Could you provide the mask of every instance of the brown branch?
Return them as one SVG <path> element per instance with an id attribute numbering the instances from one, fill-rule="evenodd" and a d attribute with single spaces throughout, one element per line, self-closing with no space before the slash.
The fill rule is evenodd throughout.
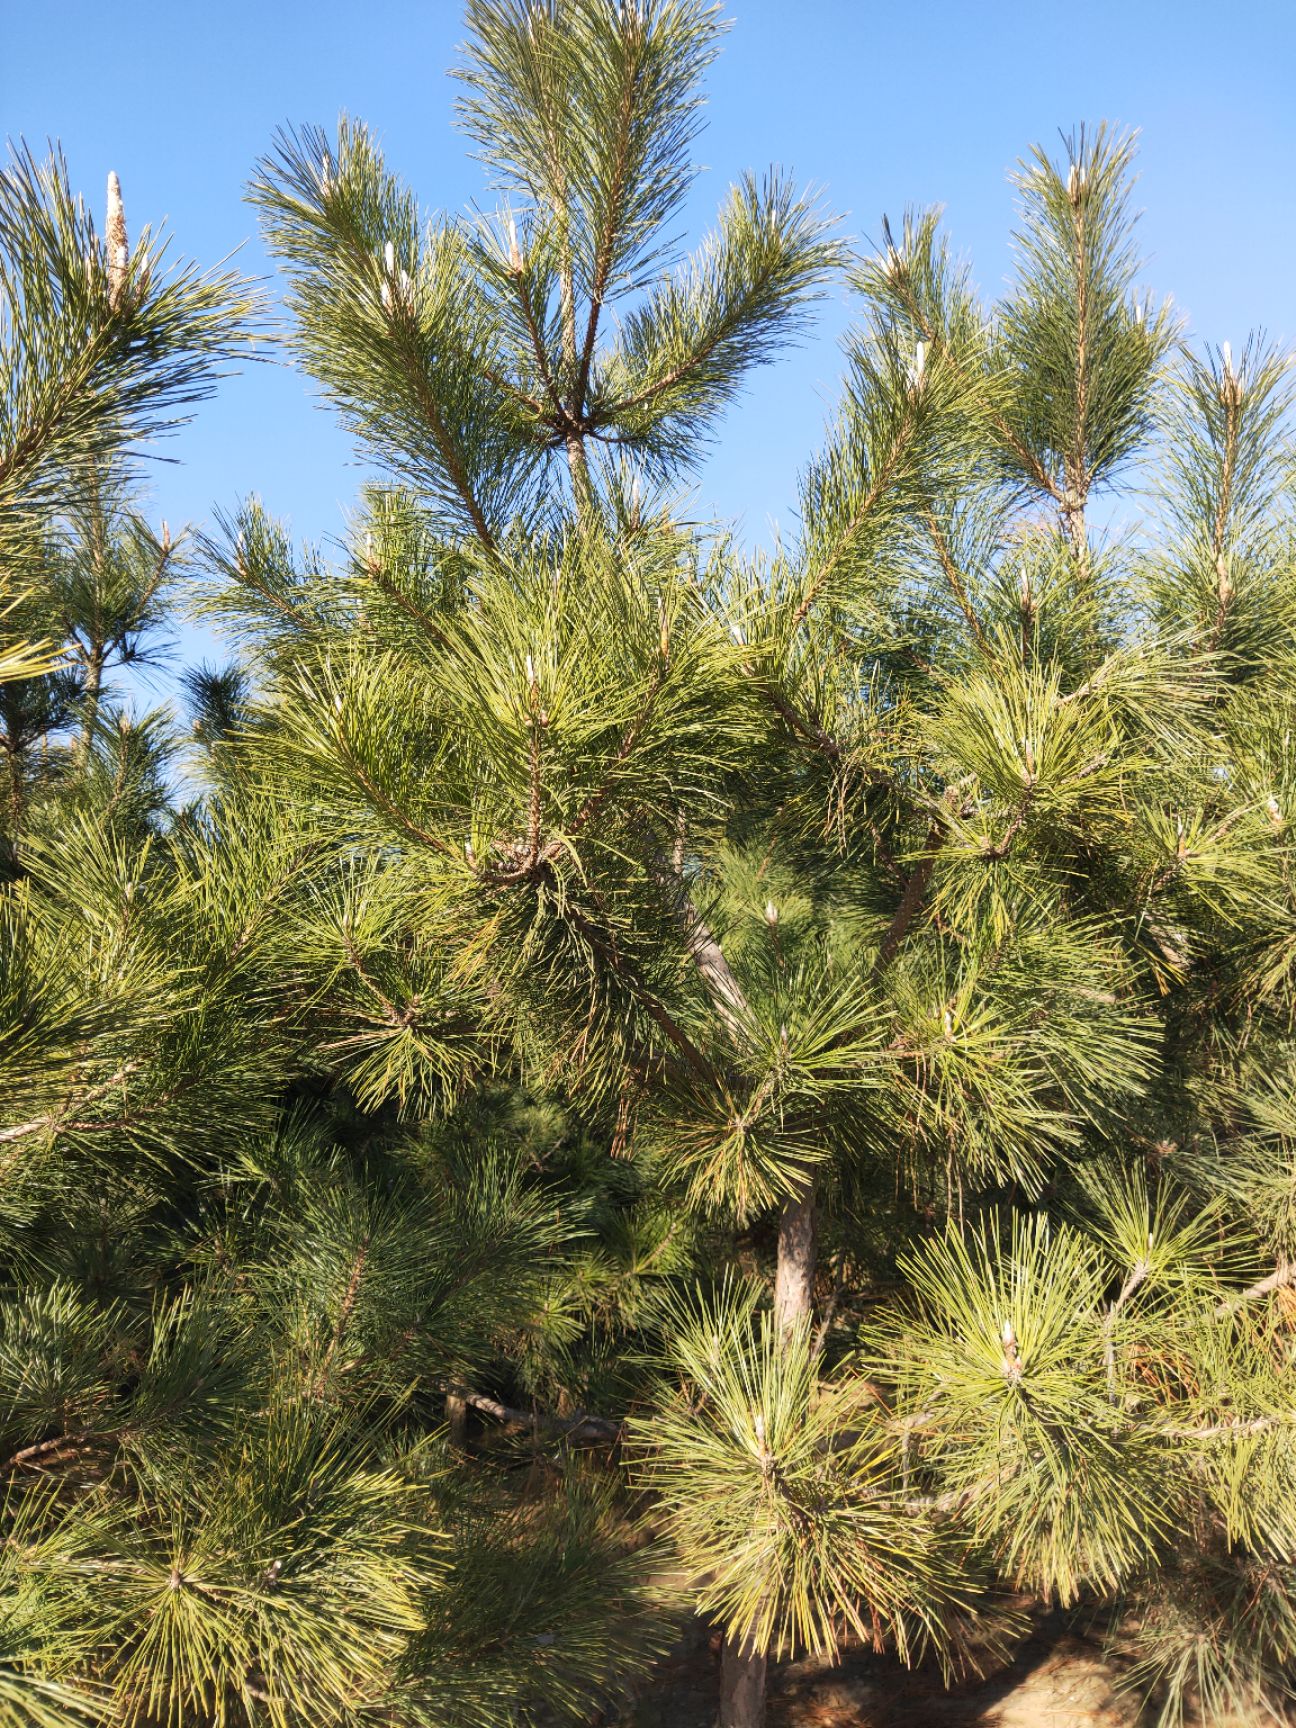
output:
<path id="1" fill-rule="evenodd" d="M 368 1257 L 371 1241 L 370 1234 L 365 1232 L 354 1260 L 330 1341 L 316 1377 L 315 1390 L 317 1398 L 322 1394 L 329 1369 L 343 1341 L 358 1296 Z"/>
<path id="2" fill-rule="evenodd" d="M 382 1008 L 387 1022 L 394 1028 L 408 1028 L 418 1016 L 414 1008 L 401 1009 L 387 996 L 365 967 L 352 939 L 348 928 L 345 924 L 340 932 L 344 949 L 351 969 Z"/>
<path id="3" fill-rule="evenodd" d="M 681 915 L 689 952 L 695 963 L 715 1007 L 731 1038 L 738 1044 L 741 1040 L 742 1019 L 749 1013 L 747 999 L 717 940 L 685 891 L 682 898 Z"/>
<path id="4" fill-rule="evenodd" d="M 244 925 L 230 948 L 228 958 L 232 962 L 237 960 L 249 943 L 268 912 L 272 909 L 279 894 L 296 881 L 302 866 L 318 853 L 328 848 L 325 841 L 312 841 L 294 851 L 278 878 L 272 885 L 258 895 L 256 910 Z"/>
<path id="5" fill-rule="evenodd" d="M 927 505 L 922 514 L 942 569 L 950 588 L 968 624 L 978 648 L 988 655 L 990 651 L 980 623 L 966 590 L 962 577 L 934 511 Z"/>
<path id="6" fill-rule="evenodd" d="M 1214 1310 L 1217 1318 L 1226 1317 L 1245 1304 L 1296 1284 L 1296 1261 L 1281 1260 L 1274 1272 L 1249 1287 L 1222 1300 Z"/>
<path id="7" fill-rule="evenodd" d="M 948 830 L 942 818 L 932 822 L 927 835 L 922 856 L 910 876 L 881 943 L 874 965 L 874 974 L 879 975 L 886 970 L 898 951 L 921 906 L 936 860 L 936 854 L 946 837 Z"/>
<path id="8" fill-rule="evenodd" d="M 662 686 L 662 675 L 659 669 L 651 682 L 642 708 L 632 721 L 623 735 L 613 760 L 614 767 L 625 761 L 634 747 L 640 734 L 651 718 Z M 608 778 L 598 790 L 591 796 L 577 813 L 567 831 L 569 837 L 575 837 L 592 820 L 612 792 L 615 782 L 614 778 Z"/>
<path id="9" fill-rule="evenodd" d="M 87 399 L 90 379 L 111 344 L 109 340 L 114 334 L 114 323 L 106 323 L 93 337 L 81 355 L 63 390 L 57 391 L 47 412 L 21 429 L 7 452 L 0 452 L 0 489 L 5 488 L 14 477 L 39 462 L 42 451 L 64 424 L 70 412 Z"/>
<path id="10" fill-rule="evenodd" d="M 489 1396 L 455 1388 L 454 1393 L 468 1405 L 508 1425 L 533 1430 L 538 1426 L 562 1438 L 577 1440 L 586 1439 L 607 1443 L 615 1443 L 622 1434 L 623 1424 L 583 1412 L 569 1418 L 562 1418 L 550 1412 L 531 1413 L 507 1405 Z"/>
<path id="11" fill-rule="evenodd" d="M 567 413 L 553 376 L 527 288 L 523 271 L 520 266 L 513 271 L 513 277 L 518 293 L 518 299 L 542 381 L 554 412 L 554 418 L 546 418 L 546 423 L 559 432 L 567 425 Z"/>
<path id="12" fill-rule="evenodd" d="M 564 435 L 564 440 L 573 489 L 579 508 L 584 512 L 593 508 L 594 495 L 581 429 L 572 426 Z"/>
<path id="13" fill-rule="evenodd" d="M 601 952 L 612 971 L 628 988 L 633 998 L 665 1034 L 668 1040 L 695 1075 L 708 1085 L 714 1084 L 715 1070 L 697 1046 L 660 1001 L 646 989 L 633 970 L 626 965 L 613 933 L 606 931 L 568 902 L 564 914 L 588 943 Z"/>
<path id="14" fill-rule="evenodd" d="M 435 620 L 414 603 L 387 574 L 376 557 L 365 561 L 365 570 L 377 587 L 414 621 L 425 630 L 438 646 L 444 648 L 448 646 L 448 639 Z"/>
<path id="15" fill-rule="evenodd" d="M 618 118 L 618 146 L 603 228 L 596 247 L 595 264 L 590 287 L 590 303 L 585 335 L 574 390 L 573 407 L 578 418 L 583 415 L 601 312 L 610 277 L 619 215 L 629 178 L 629 156 L 639 64 L 631 57 L 626 61 L 627 71 Z"/>
<path id="16" fill-rule="evenodd" d="M 493 552 L 496 543 L 473 490 L 459 452 L 447 426 L 439 404 L 429 385 L 427 374 L 418 356 L 412 352 L 399 322 L 407 316 L 394 303 L 389 322 L 396 354 L 420 409 L 430 429 L 439 454 L 454 487 L 464 504 L 477 535 L 487 549 Z"/>
<path id="17" fill-rule="evenodd" d="M 1088 545 L 1084 511 L 1089 486 L 1088 453 L 1088 361 L 1089 357 L 1087 247 L 1085 220 L 1086 188 L 1082 171 L 1073 166 L 1071 172 L 1075 183 L 1068 187 L 1075 241 L 1075 260 L 1077 295 L 1077 333 L 1075 445 L 1068 467 L 1066 494 L 1062 502 L 1063 523 L 1074 544 L 1086 578 L 1088 573 Z"/>
<path id="18" fill-rule="evenodd" d="M 345 761 L 362 789 L 377 808 L 413 838 L 446 856 L 456 856 L 444 841 L 420 827 L 393 803 L 359 764 L 339 728 L 337 735 L 337 743 Z"/>
<path id="19" fill-rule="evenodd" d="M 1001 861 L 1007 857 L 1018 834 L 1025 824 L 1029 814 L 1036 787 L 1034 778 L 1027 786 L 1014 815 L 1000 840 L 983 848 L 982 857 L 990 861 Z"/>
<path id="20" fill-rule="evenodd" d="M 1155 1429 L 1156 1436 L 1178 1440 L 1202 1440 L 1259 1434 L 1281 1428 L 1296 1428 L 1296 1411 L 1288 1413 L 1250 1418 L 1237 1417 L 1225 1418 L 1216 1422 L 1197 1425 L 1166 1425 Z"/>
<path id="21" fill-rule="evenodd" d="M 649 402 L 685 379 L 707 361 L 742 319 L 741 309 L 736 309 L 732 315 L 715 328 L 711 337 L 690 353 L 688 357 L 662 376 L 650 382 L 628 396 L 608 405 L 600 411 L 597 422 L 585 428 L 592 436 L 601 437 L 597 426 L 614 421 L 628 412 Z M 768 271 L 750 285 L 749 295 L 763 286 Z M 624 441 L 611 436 L 607 442 Z"/>
<path id="22" fill-rule="evenodd" d="M 819 593 L 857 535 L 880 498 L 889 489 L 905 449 L 913 437 L 916 425 L 916 416 L 911 403 L 896 433 L 886 459 L 860 505 L 839 537 L 831 554 L 807 588 L 793 615 L 792 626 L 794 631 L 800 628 Z"/>
<path id="23" fill-rule="evenodd" d="M 530 865 L 533 869 L 540 856 L 540 842 L 542 827 L 542 782 L 539 725 L 532 723 L 528 754 L 530 787 L 528 805 L 527 852 Z"/>
<path id="24" fill-rule="evenodd" d="M 41 1468 L 48 1459 L 59 1459 L 65 1454 L 75 1455 L 101 1437 L 87 1430 L 69 1434 L 62 1434 L 28 1446 L 16 1452 L 7 1459 L 2 1467 L 5 1471 L 20 1468 Z"/>
<path id="25" fill-rule="evenodd" d="M 601 411 L 599 423 L 615 420 L 628 412 L 649 402 L 684 379 L 706 361 L 724 339 L 726 332 L 718 329 L 712 339 L 698 348 L 684 361 L 663 376 L 630 395 L 608 406 Z M 606 442 L 635 442 L 632 438 L 605 436 L 594 426 L 590 426 L 590 433 Z"/>
<path id="26" fill-rule="evenodd" d="M 1121 1313 L 1128 1302 L 1145 1281 L 1151 1269 L 1147 1261 L 1139 1260 L 1131 1269 L 1117 1296 L 1105 1313 L 1102 1324 L 1103 1352 L 1109 1396 L 1112 1402 L 1116 1402 L 1117 1372 L 1115 1345 L 1115 1327 Z"/>
<path id="27" fill-rule="evenodd" d="M 846 1291 L 847 1284 L 840 1258 L 838 1258 L 834 1267 L 834 1278 L 833 1287 L 819 1323 L 814 1334 L 811 1355 L 816 1360 L 821 1356 L 827 1344 L 830 1331 L 842 1298 Z"/>
<path id="28" fill-rule="evenodd" d="M 791 730 L 835 763 L 840 761 L 843 753 L 840 743 L 813 720 L 801 713 L 791 701 L 773 682 L 762 679 L 759 684 L 762 694 Z"/>
<path id="29" fill-rule="evenodd" d="M 921 304 L 909 288 L 907 276 L 898 270 L 891 278 L 904 301 L 915 326 L 929 346 L 933 360 L 938 354 L 947 359 L 961 377 L 966 378 L 968 373 L 967 365 L 957 351 L 930 322 L 923 314 Z M 1060 503 L 1064 496 L 1064 491 L 1037 456 L 1018 437 L 1007 420 L 992 409 L 988 417 L 997 434 L 1039 486 Z"/>
<path id="30" fill-rule="evenodd" d="M 10 1143 L 27 1137 L 44 1129 L 85 1126 L 68 1120 L 68 1112 L 107 1095 L 142 1065 L 141 1059 L 133 1059 L 125 1064 L 109 1078 L 68 1099 L 61 1109 L 50 1112 L 22 1123 L 0 1129 L 0 1144 Z"/>
<path id="31" fill-rule="evenodd" d="M 543 402 L 531 395 L 495 369 L 479 363 L 478 370 L 481 377 L 488 383 L 502 392 L 510 395 L 534 414 L 541 423 L 550 428 L 556 430 L 555 422 Z"/>

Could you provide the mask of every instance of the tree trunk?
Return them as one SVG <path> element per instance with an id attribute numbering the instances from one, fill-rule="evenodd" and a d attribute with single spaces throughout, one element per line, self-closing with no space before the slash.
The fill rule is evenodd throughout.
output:
<path id="1" fill-rule="evenodd" d="M 781 1335 L 787 1337 L 800 1326 L 808 1326 L 811 1315 L 817 1252 L 817 1206 L 813 1179 L 807 1179 L 799 1195 L 786 1202 L 780 1215 L 774 1305 L 775 1318 Z"/>
<path id="2" fill-rule="evenodd" d="M 797 1194 L 784 1205 L 780 1218 L 774 1308 L 780 1336 L 785 1339 L 810 1324 L 817 1251 L 817 1212 L 813 1177 L 807 1176 Z M 722 1648 L 720 1728 L 765 1728 L 767 1657 L 751 1640 L 725 1637 Z M 748 1008 L 746 997 L 721 948 L 686 893 L 681 908 L 689 948 L 720 1019 L 737 1047 L 742 1047 Z M 674 862 L 675 876 L 682 878 L 684 831 L 681 819 Z"/>
<path id="3" fill-rule="evenodd" d="M 780 1215 L 774 1310 L 780 1334 L 785 1340 L 810 1325 L 817 1252 L 817 1208 L 813 1179 L 807 1179 L 799 1194 L 786 1202 Z M 767 1656 L 748 1641 L 726 1637 L 722 1651 L 720 1728 L 764 1728 L 766 1717 Z"/>
<path id="4" fill-rule="evenodd" d="M 726 1637 L 722 1649 L 720 1728 L 764 1728 L 766 1720 L 766 1680 L 767 1658 L 749 1645 Z"/>
<path id="5" fill-rule="evenodd" d="M 466 1450 L 468 1441 L 468 1405 L 465 1398 L 455 1393 L 447 1393 L 445 1400 L 445 1415 L 447 1424 L 449 1444 L 458 1450 Z"/>

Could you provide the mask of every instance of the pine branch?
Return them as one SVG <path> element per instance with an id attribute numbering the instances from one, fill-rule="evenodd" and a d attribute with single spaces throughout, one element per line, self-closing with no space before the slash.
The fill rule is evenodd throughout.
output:
<path id="1" fill-rule="evenodd" d="M 1245 1289 L 1222 1300 L 1215 1309 L 1216 1318 L 1225 1318 L 1247 1303 L 1258 1300 L 1281 1289 L 1289 1288 L 1296 1284 L 1296 1262 L 1281 1260 L 1274 1272 Z"/>
<path id="2" fill-rule="evenodd" d="M 971 603 L 963 578 L 933 510 L 929 506 L 923 513 L 923 519 L 937 554 L 938 560 L 954 597 L 968 625 L 977 646 L 988 657 L 991 651 L 974 608 Z"/>
<path id="3" fill-rule="evenodd" d="M 895 957 L 922 905 L 938 854 L 948 835 L 948 824 L 942 819 L 936 819 L 929 829 L 920 859 L 910 875 L 878 949 L 874 970 L 878 974 L 884 972 Z"/>
<path id="4" fill-rule="evenodd" d="M 528 1412 L 506 1405 L 490 1396 L 456 1388 L 456 1394 L 469 1406 L 507 1425 L 533 1431 L 538 1428 L 547 1433 L 575 1441 L 586 1440 L 604 1444 L 616 1444 L 623 1435 L 623 1424 L 582 1412 L 566 1419 L 547 1411 Z"/>
<path id="5" fill-rule="evenodd" d="M 1127 1304 L 1142 1286 L 1152 1269 L 1147 1261 L 1139 1261 L 1132 1267 L 1116 1297 L 1104 1314 L 1102 1328 L 1104 1366 L 1107 1380 L 1109 1398 L 1115 1404 L 1117 1392 L 1117 1371 L 1115 1341 L 1115 1330 L 1121 1314 Z"/>
<path id="6" fill-rule="evenodd" d="M 77 1112 L 86 1105 L 110 1094 L 121 1086 L 128 1077 L 142 1067 L 142 1059 L 134 1058 L 124 1064 L 106 1080 L 71 1095 L 60 1108 L 15 1125 L 0 1128 L 0 1144 L 8 1144 L 41 1133 L 52 1133 L 64 1129 L 73 1129 L 103 1125 L 72 1121 L 70 1113 Z"/>

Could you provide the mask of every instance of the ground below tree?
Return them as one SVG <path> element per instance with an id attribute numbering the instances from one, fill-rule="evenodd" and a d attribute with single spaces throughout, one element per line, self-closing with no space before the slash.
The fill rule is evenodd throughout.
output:
<path id="1" fill-rule="evenodd" d="M 768 1728 L 1133 1728 L 1138 1718 L 1134 1700 L 1119 1689 L 1119 1676 L 1096 1642 L 1075 1633 L 1060 1617 L 1043 1623 L 1021 1647 L 1013 1664 L 984 1679 L 946 1690 L 936 1670 L 908 1671 L 892 1659 L 861 1650 L 847 1651 L 837 1665 L 814 1659 L 771 1667 Z M 659 1672 L 649 1694 L 617 1722 L 617 1728 L 714 1728 L 719 1681 L 719 1642 L 696 1635 L 683 1640 Z"/>

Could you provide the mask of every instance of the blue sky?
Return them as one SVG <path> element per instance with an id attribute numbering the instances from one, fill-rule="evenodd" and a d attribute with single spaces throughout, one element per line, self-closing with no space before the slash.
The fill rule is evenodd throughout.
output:
<path id="1" fill-rule="evenodd" d="M 699 235 L 733 177 L 778 162 L 820 189 L 853 235 L 877 234 L 880 213 L 938 202 L 984 293 L 993 295 L 1009 272 L 1013 198 L 1005 177 L 1018 154 L 1082 120 L 1139 126 L 1148 284 L 1174 297 L 1198 338 L 1240 344 L 1251 327 L 1296 341 L 1296 5 L 1258 0 L 1061 4 L 1054 0 L 928 0 L 922 7 L 843 0 L 729 0 L 732 28 L 709 82 L 710 114 L 688 221 Z M 454 83 L 445 76 L 461 36 L 460 0 L 312 0 L 230 0 L 208 5 L 159 0 L 0 0 L 0 129 L 10 137 L 62 139 L 75 183 L 99 205 L 108 169 L 121 174 L 130 230 L 167 216 L 180 250 L 209 264 L 235 249 L 249 274 L 270 275 L 241 188 L 280 122 L 333 122 L 341 110 L 369 121 L 426 206 L 458 209 L 484 195 L 481 175 L 453 126 Z M 337 536 L 360 478 L 346 440 L 312 398 L 308 380 L 280 366 L 261 365 L 234 379 L 166 449 L 181 465 L 157 470 L 152 514 L 197 523 L 254 491 L 303 538 Z M 749 542 L 766 538 L 773 520 L 792 526 L 795 473 L 814 448 L 836 390 L 838 338 L 850 314 L 844 293 L 824 305 L 811 340 L 754 381 L 699 478 L 698 505 L 737 521 Z M 206 646 L 187 632 L 179 650 L 192 657 Z"/>

